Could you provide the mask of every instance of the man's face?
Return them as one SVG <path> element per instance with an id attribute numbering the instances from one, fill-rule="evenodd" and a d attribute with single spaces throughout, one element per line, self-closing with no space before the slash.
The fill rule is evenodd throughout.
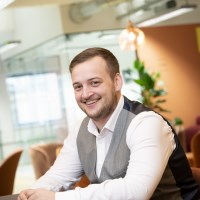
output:
<path id="1" fill-rule="evenodd" d="M 119 96 L 122 84 L 121 76 L 117 73 L 113 81 L 108 72 L 107 66 L 105 61 L 100 57 L 97 56 L 77 65 L 73 68 L 72 73 L 72 79 L 75 96 L 77 102 L 80 108 L 92 119 L 97 122 L 102 122 L 102 123 L 106 122 L 112 113 L 116 106 L 120 95 Z"/>

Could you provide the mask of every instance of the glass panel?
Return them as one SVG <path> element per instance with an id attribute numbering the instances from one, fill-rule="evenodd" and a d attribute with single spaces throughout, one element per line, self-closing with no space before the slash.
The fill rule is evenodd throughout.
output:
<path id="1" fill-rule="evenodd" d="M 7 78 L 6 82 L 7 82 L 10 95 L 14 95 L 10 98 L 13 99 L 13 104 L 15 105 L 16 115 L 16 119 L 15 126 L 18 126 L 34 124 L 40 123 L 39 124 L 48 122 L 58 120 L 62 118 L 61 106 L 59 94 L 58 81 L 57 75 L 54 73 L 46 73 L 48 74 L 28 75 Z"/>
<path id="2" fill-rule="evenodd" d="M 118 42 L 118 37 L 121 30 L 109 30 L 105 31 L 101 31 L 63 35 L 55 38 L 24 52 L 3 61 L 2 73 L 5 78 L 5 85 L 8 97 L 7 99 L 3 96 L 7 113 L 11 113 L 6 117 L 0 118 L 4 121 L 0 122 L 9 126 L 2 126 L 2 130 L 0 146 L 3 158 L 11 149 L 18 147 L 23 147 L 24 151 L 22 163 L 30 163 L 28 149 L 31 144 L 50 141 L 63 141 L 68 133 L 76 132 L 79 124 L 84 115 L 75 102 L 73 90 L 68 66 L 72 58 L 78 53 L 84 49 L 97 46 L 106 48 L 112 51 L 119 61 L 120 66 L 122 70 L 132 66 L 133 61 L 136 53 L 128 51 L 121 51 Z M 131 98 L 135 95 L 133 91 L 133 86 L 124 84 L 123 93 Z M 0 90 L 2 81 L 0 82 Z"/>

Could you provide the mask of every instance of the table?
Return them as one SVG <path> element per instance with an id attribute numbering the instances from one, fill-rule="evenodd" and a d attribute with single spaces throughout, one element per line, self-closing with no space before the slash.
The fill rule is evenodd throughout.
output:
<path id="1" fill-rule="evenodd" d="M 0 196 L 0 200 L 17 200 L 18 194 L 14 194 L 14 195 Z"/>

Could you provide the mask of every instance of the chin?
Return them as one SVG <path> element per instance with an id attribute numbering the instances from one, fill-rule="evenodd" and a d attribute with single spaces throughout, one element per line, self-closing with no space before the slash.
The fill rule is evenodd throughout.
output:
<path id="1" fill-rule="evenodd" d="M 98 119 L 99 117 L 97 114 L 93 113 L 87 113 L 89 112 L 86 113 L 88 117 L 94 120 Z"/>

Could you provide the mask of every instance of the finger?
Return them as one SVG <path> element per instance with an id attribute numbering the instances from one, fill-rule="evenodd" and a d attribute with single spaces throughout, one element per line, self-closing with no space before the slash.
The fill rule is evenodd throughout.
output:
<path id="1" fill-rule="evenodd" d="M 29 190 L 25 190 L 24 193 L 27 199 L 29 199 L 30 195 L 31 197 L 33 193 L 34 195 L 35 190 L 33 189 L 27 189 Z"/>
<path id="2" fill-rule="evenodd" d="M 20 193 L 18 197 L 17 196 L 17 200 L 27 200 L 27 198 L 25 194 L 24 193 Z"/>

